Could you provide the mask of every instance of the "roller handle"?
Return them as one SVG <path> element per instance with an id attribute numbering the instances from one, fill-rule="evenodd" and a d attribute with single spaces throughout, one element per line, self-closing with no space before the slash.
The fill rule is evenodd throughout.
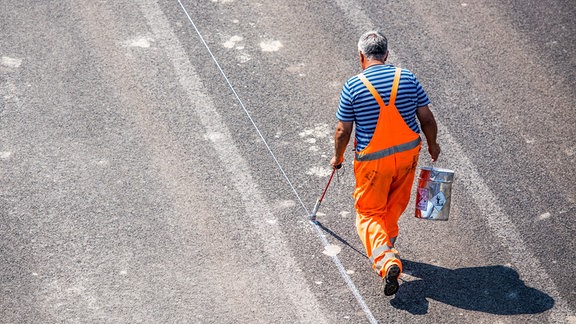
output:
<path id="1" fill-rule="evenodd" d="M 317 200 L 315 205 L 309 217 L 310 220 L 314 222 L 316 221 L 316 214 L 326 193 L 332 179 L 336 171 L 342 167 L 342 163 L 333 168 L 333 170 L 326 186 L 322 194 Z"/>

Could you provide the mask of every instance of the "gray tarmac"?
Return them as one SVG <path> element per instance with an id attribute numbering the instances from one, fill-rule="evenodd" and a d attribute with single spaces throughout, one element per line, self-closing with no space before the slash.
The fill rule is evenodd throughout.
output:
<path id="1" fill-rule="evenodd" d="M 575 10 L 571 1 L 483 1 L 472 3 L 441 1 L 374 2 L 347 0 L 321 1 L 123 1 L 5 1 L 0 14 L 0 323 L 571 323 L 576 323 L 576 283 L 571 272 L 576 266 L 576 189 L 571 176 L 576 173 L 576 91 L 576 31 Z M 415 219 L 413 200 L 400 221 L 401 231 L 397 244 L 404 263 L 400 289 L 394 297 L 384 297 L 381 281 L 372 270 L 354 227 L 352 148 L 347 152 L 344 167 L 334 179 L 318 213 L 318 225 L 306 219 L 329 176 L 335 113 L 342 85 L 348 77 L 360 73 L 356 45 L 359 34 L 376 27 L 388 35 L 392 63 L 414 72 L 430 97 L 439 126 L 443 153 L 436 166 L 455 170 L 450 218 L 446 223 Z M 431 165 L 424 145 L 419 165 Z"/>

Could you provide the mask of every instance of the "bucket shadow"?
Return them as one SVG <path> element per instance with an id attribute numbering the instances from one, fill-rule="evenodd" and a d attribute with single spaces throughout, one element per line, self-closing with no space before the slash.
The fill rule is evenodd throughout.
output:
<path id="1" fill-rule="evenodd" d="M 418 262 L 402 260 L 404 272 L 415 278 L 402 283 L 398 292 L 390 302 L 393 307 L 404 310 L 416 315 L 422 315 L 428 312 L 428 298 L 456 307 L 463 309 L 501 315 L 536 314 L 551 309 L 554 305 L 554 299 L 539 290 L 526 286 L 515 270 L 504 266 L 494 266 L 463 268 L 453 270 Z"/>

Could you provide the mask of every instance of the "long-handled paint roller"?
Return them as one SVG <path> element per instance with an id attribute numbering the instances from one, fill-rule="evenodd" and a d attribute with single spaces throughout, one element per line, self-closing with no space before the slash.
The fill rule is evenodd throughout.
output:
<path id="1" fill-rule="evenodd" d="M 333 168 L 333 169 L 327 184 L 323 192 L 319 198 L 317 200 L 312 212 L 309 217 L 310 221 L 315 222 L 316 222 L 316 214 L 327 191 L 333 177 L 337 170 L 340 169 L 342 165 L 340 164 Z"/>

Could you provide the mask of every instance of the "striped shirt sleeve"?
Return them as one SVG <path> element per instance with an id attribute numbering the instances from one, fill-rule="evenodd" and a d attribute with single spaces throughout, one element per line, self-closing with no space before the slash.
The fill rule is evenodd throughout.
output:
<path id="1" fill-rule="evenodd" d="M 353 107 L 353 100 L 351 92 L 350 81 L 352 80 L 348 80 L 344 85 L 341 92 L 339 104 L 336 116 L 338 120 L 345 122 L 351 122 L 355 121 L 355 115 Z"/>

